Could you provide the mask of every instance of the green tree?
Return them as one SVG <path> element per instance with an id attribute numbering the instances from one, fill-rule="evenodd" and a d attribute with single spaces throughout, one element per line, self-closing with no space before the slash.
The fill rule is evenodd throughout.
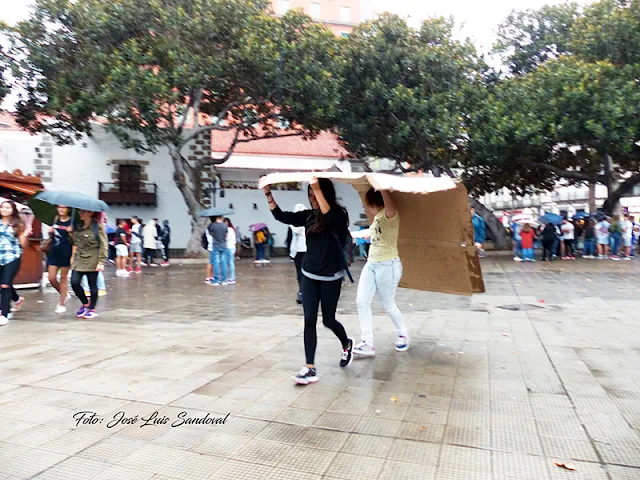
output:
<path id="1" fill-rule="evenodd" d="M 640 74 L 640 65 L 615 66 L 609 62 L 587 63 L 574 55 L 547 62 L 528 74 L 507 79 L 488 93 L 485 109 L 472 113 L 469 131 L 471 153 L 464 178 L 474 192 L 485 193 L 507 186 L 516 194 L 532 193 L 538 189 L 552 189 L 556 181 L 561 179 L 576 183 L 599 182 L 609 187 L 609 197 L 604 209 L 610 213 L 622 195 L 629 192 L 640 180 L 640 149 L 637 144 L 640 139 L 640 117 L 637 110 L 640 98 L 637 79 Z"/>
<path id="2" fill-rule="evenodd" d="M 574 183 L 602 183 L 608 187 L 609 196 L 603 208 L 611 214 L 620 198 L 640 183 L 640 164 L 638 148 L 640 137 L 639 91 L 637 81 L 640 64 L 640 6 L 635 2 L 623 0 L 606 0 L 590 5 L 580 12 L 573 3 L 512 14 L 501 27 L 496 51 L 500 52 L 511 73 L 492 86 L 487 86 L 487 99 L 482 110 L 472 112 L 469 124 L 470 149 L 465 161 L 467 168 L 465 179 L 474 192 L 488 192 L 506 186 L 516 193 L 531 193 L 535 191 L 552 189 L 558 179 Z"/>
<path id="3" fill-rule="evenodd" d="M 570 30 L 578 17 L 579 9 L 577 3 L 566 3 L 555 5 L 546 5 L 538 10 L 529 9 L 521 11 L 513 11 L 498 28 L 498 39 L 494 47 L 494 53 L 501 54 L 505 64 L 513 74 L 523 74 L 531 71 L 546 61 L 557 57 L 570 51 Z"/>
<path id="4" fill-rule="evenodd" d="M 411 29 L 403 18 L 393 15 L 386 15 L 377 20 L 365 23 L 356 28 L 343 44 L 342 78 L 343 92 L 338 121 L 340 135 L 348 150 L 361 157 L 367 156 L 382 157 L 394 160 L 400 165 L 409 164 L 412 168 L 432 171 L 436 176 L 450 171 L 465 136 L 464 104 L 468 99 L 470 81 L 477 78 L 478 61 L 473 46 L 468 42 L 460 42 L 452 39 L 452 21 L 442 18 L 424 21 L 420 30 Z"/>
<path id="5" fill-rule="evenodd" d="M 272 16 L 268 0 L 124 0 L 108 2 L 100 0 L 38 0 L 31 18 L 17 25 L 12 34 L 12 54 L 17 63 L 13 74 L 27 87 L 26 97 L 17 104 L 18 120 L 28 131 L 49 133 L 61 145 L 73 143 L 94 132 L 97 119 L 128 148 L 141 152 L 155 152 L 160 148 L 167 148 L 173 161 L 174 179 L 195 222 L 201 206 L 200 181 L 202 168 L 227 161 L 237 144 L 260 138 L 288 135 L 311 136 L 332 125 L 339 93 L 334 57 L 337 41 L 329 31 L 298 11 L 290 12 L 282 18 Z M 184 146 L 199 135 L 215 130 L 233 132 L 233 141 L 222 157 L 189 161 L 183 154 Z"/>
<path id="6" fill-rule="evenodd" d="M 0 104 L 4 98 L 10 91 L 10 85 L 8 80 L 5 75 L 8 73 L 9 67 L 9 58 L 2 43 L 3 42 L 4 32 L 9 28 L 5 23 L 0 21 Z"/>

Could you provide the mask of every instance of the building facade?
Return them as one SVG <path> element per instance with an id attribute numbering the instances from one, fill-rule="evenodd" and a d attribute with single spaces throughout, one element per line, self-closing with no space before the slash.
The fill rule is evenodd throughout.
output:
<path id="1" fill-rule="evenodd" d="M 39 175 L 46 189 L 57 190 L 72 190 L 102 199 L 110 205 L 109 223 L 136 215 L 146 221 L 150 219 L 169 220 L 172 227 L 172 249 L 182 250 L 186 247 L 192 231 L 192 221 L 183 198 L 174 181 L 172 161 L 166 149 L 161 148 L 157 153 L 141 155 L 121 147 L 118 140 L 100 126 L 96 126 L 94 136 L 72 146 L 57 146 L 48 135 L 32 135 L 20 130 L 9 113 L 0 113 L 0 171 L 19 170 L 26 175 Z M 263 222 L 268 224 L 275 236 L 276 246 L 283 246 L 287 235 L 287 226 L 275 222 L 269 210 L 262 191 L 257 189 L 260 176 L 277 171 L 352 171 L 352 162 L 344 159 L 346 154 L 334 136 L 323 133 L 317 139 L 306 141 L 296 137 L 262 140 L 238 145 L 236 151 L 226 163 L 211 167 L 202 173 L 202 203 L 204 207 L 215 206 L 233 211 L 230 217 L 243 235 L 248 235 L 250 224 Z M 207 134 L 185 146 L 182 153 L 192 161 L 226 151 L 226 138 Z M 298 203 L 309 204 L 305 185 L 278 186 L 276 197 L 284 209 L 291 209 Z M 365 213 L 356 191 L 350 185 L 337 185 L 338 199 L 348 209 L 353 224 Z"/>
<path id="2" fill-rule="evenodd" d="M 355 26 L 362 21 L 371 18 L 370 0 L 272 0 L 274 12 L 278 15 L 284 15 L 289 9 L 301 9 L 315 20 L 326 25 L 338 36 L 348 36 Z"/>

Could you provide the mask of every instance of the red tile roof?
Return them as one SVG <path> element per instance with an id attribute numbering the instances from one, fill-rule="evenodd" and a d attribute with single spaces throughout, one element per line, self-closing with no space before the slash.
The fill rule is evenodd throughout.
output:
<path id="1" fill-rule="evenodd" d="M 18 125 L 13 114 L 10 112 L 4 111 L 0 111 L 0 131 L 23 131 Z"/>
<path id="2" fill-rule="evenodd" d="M 336 159 L 346 158 L 350 155 L 340 144 L 336 135 L 326 131 L 320 133 L 314 140 L 307 140 L 297 136 L 278 138 L 272 138 L 237 144 L 233 153 L 259 155 L 277 155 L 284 156 L 317 157 Z M 226 152 L 234 136 L 234 132 L 213 131 L 211 137 L 211 151 L 216 152 Z"/>

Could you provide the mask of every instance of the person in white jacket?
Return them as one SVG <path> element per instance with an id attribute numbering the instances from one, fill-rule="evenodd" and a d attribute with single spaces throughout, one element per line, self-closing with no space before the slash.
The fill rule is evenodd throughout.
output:
<path id="1" fill-rule="evenodd" d="M 294 261 L 296 267 L 298 286 L 299 286 L 296 300 L 298 304 L 302 304 L 302 263 L 307 250 L 305 232 L 305 227 L 298 227 L 290 226 L 292 236 L 290 246 L 290 256 Z M 302 204 L 297 204 L 294 208 L 294 212 L 300 212 L 308 209 Z"/>
<path id="2" fill-rule="evenodd" d="M 143 238 L 143 244 L 145 252 L 145 262 L 150 266 L 157 266 L 153 262 L 153 257 L 154 259 L 157 243 L 157 233 L 156 224 L 154 220 L 150 220 L 144 227 L 142 232 Z"/>
<path id="3" fill-rule="evenodd" d="M 234 226 L 229 218 L 225 218 L 224 221 L 228 227 L 226 239 L 227 243 L 227 249 L 226 256 L 224 260 L 227 264 L 228 280 L 228 284 L 236 284 L 235 260 L 237 245 L 237 234 Z"/>

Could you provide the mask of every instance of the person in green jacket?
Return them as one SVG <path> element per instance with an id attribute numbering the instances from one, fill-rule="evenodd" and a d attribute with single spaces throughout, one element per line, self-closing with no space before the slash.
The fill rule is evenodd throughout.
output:
<path id="1" fill-rule="evenodd" d="M 101 214 L 83 210 L 79 210 L 80 224 L 75 227 L 71 235 L 71 241 L 73 245 L 73 251 L 71 285 L 76 295 L 83 304 L 76 314 L 77 318 L 91 319 L 97 316 L 95 310 L 98 298 L 98 288 L 97 283 L 98 273 L 104 270 L 104 264 L 108 257 L 108 241 L 104 225 L 100 220 Z M 88 300 L 81 285 L 82 279 L 86 276 L 90 291 L 90 300 Z"/>

